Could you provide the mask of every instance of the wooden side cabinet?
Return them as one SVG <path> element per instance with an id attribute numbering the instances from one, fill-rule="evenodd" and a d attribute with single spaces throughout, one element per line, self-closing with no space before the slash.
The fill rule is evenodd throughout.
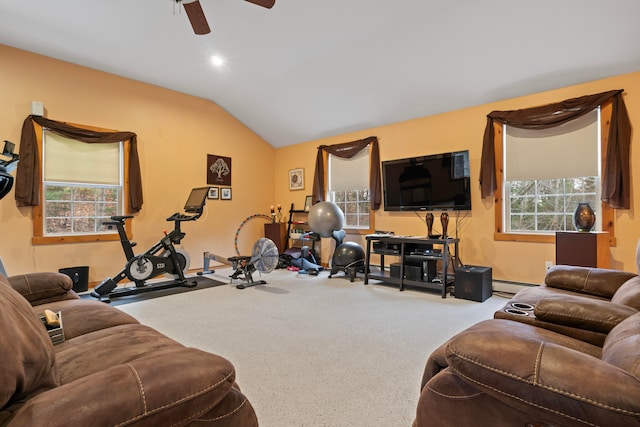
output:
<path id="1" fill-rule="evenodd" d="M 556 232 L 556 265 L 570 265 L 587 267 L 610 268 L 609 232 L 579 232 Z"/>
<path id="2" fill-rule="evenodd" d="M 283 253 L 286 248 L 287 239 L 286 230 L 286 223 L 276 223 L 268 223 L 264 224 L 264 230 L 265 236 L 273 241 L 276 245 L 278 249 L 279 253 Z"/>

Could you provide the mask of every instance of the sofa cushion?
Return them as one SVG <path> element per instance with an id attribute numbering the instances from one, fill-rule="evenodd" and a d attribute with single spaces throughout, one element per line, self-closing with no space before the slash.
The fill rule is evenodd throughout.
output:
<path id="1" fill-rule="evenodd" d="M 55 312 L 61 312 L 64 326 L 65 339 L 69 340 L 75 337 L 95 331 L 105 329 L 124 324 L 137 324 L 139 323 L 135 318 L 124 312 L 108 304 L 94 300 L 79 299 L 52 302 L 35 306 L 34 311 L 38 314 L 43 313 L 46 308 Z"/>
<path id="2" fill-rule="evenodd" d="M 609 269 L 558 265 L 551 268 L 545 276 L 545 284 L 550 287 L 562 289 L 596 296 L 609 299 L 611 298 L 622 284 L 636 275 L 632 273 Z"/>
<path id="3" fill-rule="evenodd" d="M 640 276 L 635 276 L 624 283 L 616 292 L 612 298 L 611 302 L 618 304 L 624 305 L 640 310 Z"/>
<path id="4" fill-rule="evenodd" d="M 579 295 L 550 295 L 542 299 L 535 305 L 534 312 L 536 318 L 542 321 L 606 334 L 623 320 L 636 313 L 636 309 L 628 306 L 586 297 Z"/>
<path id="5" fill-rule="evenodd" d="M 621 322 L 610 332 L 605 340 L 602 353 L 602 360 L 618 367 L 628 372 L 638 378 L 640 378 L 640 358 L 637 351 L 640 347 L 640 312 Z"/>
<path id="6" fill-rule="evenodd" d="M 43 391 L 56 387 L 59 383 L 55 367 L 55 354 L 52 342 L 41 321 L 33 311 L 30 303 L 10 286 L 6 277 L 0 275 L 0 312 L 2 316 L 2 321 L 0 325 L 0 353 L 2 360 L 0 367 L 0 409 L 8 404 L 22 400 Z"/>
<path id="7" fill-rule="evenodd" d="M 88 376 L 109 366 L 129 363 L 134 360 L 148 356 L 178 349 L 185 346 L 147 326 L 139 324 L 125 324 L 99 330 L 76 337 L 56 346 L 56 356 L 58 364 L 58 371 L 61 384 L 65 384 Z M 159 367 L 163 375 L 174 374 L 167 372 Z"/>
<path id="8" fill-rule="evenodd" d="M 65 274 L 54 272 L 39 272 L 13 276 L 8 279 L 11 286 L 31 303 L 43 301 L 69 293 L 73 285 L 72 280 Z M 76 298 L 75 294 L 71 294 Z"/>

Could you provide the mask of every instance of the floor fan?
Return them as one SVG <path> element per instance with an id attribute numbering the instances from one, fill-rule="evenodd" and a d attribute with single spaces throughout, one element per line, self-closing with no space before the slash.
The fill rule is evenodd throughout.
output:
<path id="1" fill-rule="evenodd" d="M 236 256 L 227 259 L 233 263 L 233 267 L 236 271 L 230 276 L 233 279 L 239 278 L 247 282 L 236 285 L 239 290 L 251 286 L 266 284 L 266 281 L 262 280 L 254 281 L 252 275 L 253 271 L 258 271 L 260 274 L 272 272 L 277 266 L 279 261 L 279 250 L 273 241 L 267 238 L 261 238 L 253 245 L 252 256 Z"/>

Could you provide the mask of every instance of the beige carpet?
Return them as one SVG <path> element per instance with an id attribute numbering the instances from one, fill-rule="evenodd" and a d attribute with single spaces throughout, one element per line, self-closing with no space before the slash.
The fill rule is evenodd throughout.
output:
<path id="1" fill-rule="evenodd" d="M 503 306 L 507 299 L 495 295 L 482 303 L 449 297 L 444 299 L 435 292 L 407 290 L 402 292 L 392 287 L 376 284 L 364 285 L 361 278 L 352 283 L 341 277 L 328 278 L 325 271 L 315 278 L 282 269 L 262 276 L 269 284 L 240 290 L 229 285 L 127 304 L 119 308 L 186 345 L 200 348 L 226 357 L 236 366 L 238 383 L 253 405 L 262 427 L 379 426 L 383 427 L 410 426 L 414 418 L 423 367 L 431 351 L 457 332 L 479 321 L 492 317 L 494 311 Z M 229 268 L 212 274 L 211 278 L 228 282 Z"/>

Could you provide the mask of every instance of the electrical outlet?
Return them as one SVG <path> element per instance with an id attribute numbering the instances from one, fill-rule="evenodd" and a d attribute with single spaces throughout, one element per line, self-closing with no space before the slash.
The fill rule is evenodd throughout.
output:
<path id="1" fill-rule="evenodd" d="M 545 261 L 545 271 L 547 271 L 553 266 L 553 262 L 551 261 Z"/>

